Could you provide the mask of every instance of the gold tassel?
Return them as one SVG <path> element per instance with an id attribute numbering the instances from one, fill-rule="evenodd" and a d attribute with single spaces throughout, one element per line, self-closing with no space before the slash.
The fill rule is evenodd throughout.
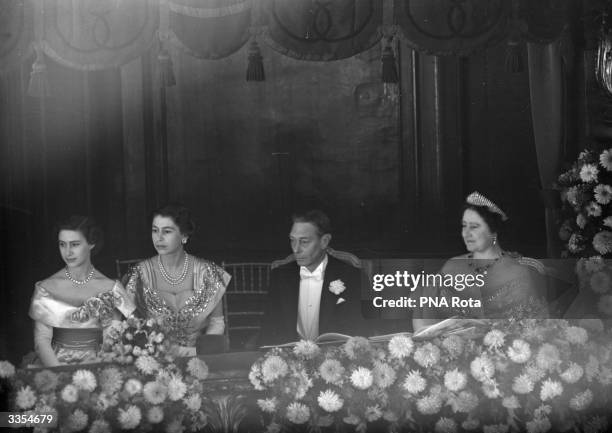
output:
<path id="1" fill-rule="evenodd" d="M 383 50 L 381 57 L 382 65 L 382 83 L 398 83 L 399 79 L 397 73 L 395 57 L 391 45 L 392 38 L 388 38 L 388 42 Z"/>
<path id="2" fill-rule="evenodd" d="M 176 85 L 176 80 L 173 69 L 173 65 L 171 57 L 169 53 L 165 47 L 162 47 L 158 54 L 158 62 L 159 70 L 158 68 L 160 87 L 171 87 Z"/>
<path id="3" fill-rule="evenodd" d="M 248 65 L 246 75 L 246 81 L 265 81 L 265 76 L 263 64 L 263 58 L 259 47 L 256 41 L 252 40 L 249 46 L 248 53 Z"/>

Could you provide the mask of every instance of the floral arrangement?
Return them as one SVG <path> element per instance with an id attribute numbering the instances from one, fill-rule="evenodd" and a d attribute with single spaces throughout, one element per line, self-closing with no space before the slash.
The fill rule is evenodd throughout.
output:
<path id="1" fill-rule="evenodd" d="M 578 257 L 589 257 L 598 255 L 604 257 L 612 257 L 612 147 L 600 152 L 589 150 L 582 151 L 577 160 L 569 170 L 559 176 L 557 184 L 561 192 L 562 212 L 564 216 L 559 233 L 561 240 L 565 242 L 566 255 Z"/>
<path id="2" fill-rule="evenodd" d="M 137 362 L 144 359 L 142 355 L 134 364 L 119 366 L 109 364 L 89 365 L 73 371 L 54 371 L 46 369 L 34 373 L 23 370 L 17 371 L 6 361 L 0 362 L 0 374 L 12 378 L 15 406 L 25 414 L 53 413 L 59 422 L 58 429 L 63 432 L 85 431 L 100 433 L 122 430 L 179 432 L 200 430 L 207 425 L 207 405 L 211 405 L 203 391 L 202 380 L 208 376 L 208 368 L 204 361 L 193 357 L 181 366 L 174 363 L 160 364 L 152 358 L 150 362 Z"/>
<path id="3" fill-rule="evenodd" d="M 253 365 L 249 377 L 252 384 L 261 394 L 257 401 L 269 432 L 329 427 L 335 430 L 354 429 L 359 432 L 384 429 L 388 431 L 433 431 L 439 433 L 462 431 L 495 432 L 606 431 L 612 416 L 612 337 L 599 320 L 584 321 L 575 326 L 564 320 L 526 321 L 506 321 L 495 324 L 478 340 L 452 335 L 418 343 L 407 335 L 394 336 L 388 343 L 373 343 L 357 336 L 338 347 L 320 347 L 311 342 L 301 341 L 293 349 L 279 348 L 269 351 Z"/>
<path id="4" fill-rule="evenodd" d="M 172 362 L 169 344 L 165 337 L 164 329 L 161 320 L 151 319 L 143 319 L 135 317 L 130 317 L 122 321 L 114 321 L 104 329 L 103 342 L 99 355 L 100 361 L 124 363 L 122 364 L 136 363 L 142 365 L 157 365 L 159 359 L 163 359 L 168 362 Z"/>

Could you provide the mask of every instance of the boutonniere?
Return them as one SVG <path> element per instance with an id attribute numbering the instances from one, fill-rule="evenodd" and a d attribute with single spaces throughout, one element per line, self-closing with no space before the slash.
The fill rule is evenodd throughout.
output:
<path id="1" fill-rule="evenodd" d="M 331 281 L 329 287 L 329 291 L 333 293 L 334 295 L 338 296 L 347 289 L 346 288 L 346 287 L 342 280 L 338 279 L 338 280 Z M 335 304 L 339 304 L 345 301 L 345 299 L 340 297 Z"/>

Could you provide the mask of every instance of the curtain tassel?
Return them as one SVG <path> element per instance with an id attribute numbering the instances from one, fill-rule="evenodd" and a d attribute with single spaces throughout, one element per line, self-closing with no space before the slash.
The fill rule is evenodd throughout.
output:
<path id="1" fill-rule="evenodd" d="M 507 48 L 505 62 L 505 70 L 510 73 L 522 73 L 524 70 L 524 63 L 521 45 L 518 41 L 509 41 Z"/>
<path id="2" fill-rule="evenodd" d="M 382 65 L 382 83 L 398 83 L 399 80 L 396 68 L 396 63 L 394 53 L 391 46 L 391 37 L 389 41 L 383 50 L 381 57 Z"/>
<path id="3" fill-rule="evenodd" d="M 254 39 L 250 44 L 248 50 L 248 63 L 246 75 L 246 81 L 265 81 L 265 76 L 263 64 L 263 58 L 261 54 L 260 48 Z"/>
<path id="4" fill-rule="evenodd" d="M 42 48 L 40 45 L 35 46 L 36 58 L 33 64 L 28 87 L 28 95 L 39 98 L 49 97 L 49 86 L 47 74 L 47 69 Z"/>
<path id="5" fill-rule="evenodd" d="M 176 81 L 173 66 L 172 60 L 170 55 L 166 48 L 162 48 L 158 54 L 159 77 L 160 87 L 171 87 L 176 85 Z"/>

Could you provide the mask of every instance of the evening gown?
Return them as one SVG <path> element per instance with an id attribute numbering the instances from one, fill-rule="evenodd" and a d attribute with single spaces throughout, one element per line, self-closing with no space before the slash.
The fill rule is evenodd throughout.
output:
<path id="1" fill-rule="evenodd" d="M 210 316 L 216 307 L 220 305 L 231 276 L 220 267 L 211 262 L 191 256 L 193 260 L 193 292 L 182 306 L 176 311 L 168 305 L 155 286 L 154 267 L 157 266 L 153 258 L 148 259 L 141 262 L 131 269 L 126 289 L 136 300 L 139 314 L 147 318 L 161 318 L 176 356 L 195 356 L 197 338 L 205 329 L 207 334 L 222 334 L 225 326 L 223 316 Z"/>
<path id="2" fill-rule="evenodd" d="M 104 291 L 82 302 L 75 297 L 57 296 L 38 282 L 33 295 L 29 312 L 30 317 L 34 320 L 36 329 L 35 346 L 37 347 L 42 340 L 50 341 L 59 362 L 63 364 L 73 364 L 87 362 L 94 360 L 102 342 L 103 329 L 114 319 L 119 317 L 119 313 L 126 317 L 130 316 L 135 310 L 135 304 L 119 282 L 115 282 L 111 290 Z M 40 360 L 35 360 L 34 365 L 40 364 Z"/>

